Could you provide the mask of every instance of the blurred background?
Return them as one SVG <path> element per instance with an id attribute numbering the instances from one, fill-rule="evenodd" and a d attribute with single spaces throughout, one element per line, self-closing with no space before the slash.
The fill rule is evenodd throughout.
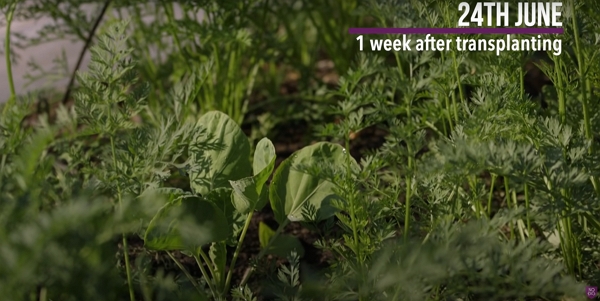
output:
<path id="1" fill-rule="evenodd" d="M 13 41 L 12 66 L 13 80 L 18 94 L 23 94 L 40 89 L 53 89 L 64 90 L 69 82 L 69 78 L 77 63 L 83 51 L 82 59 L 79 70 L 86 70 L 90 57 L 89 51 L 84 51 L 85 41 L 72 30 L 60 30 L 72 26 L 78 26 L 77 21 L 67 14 L 61 15 L 45 9 L 54 5 L 57 9 L 68 6 L 67 12 L 79 7 L 78 13 L 86 25 L 92 26 L 102 11 L 103 5 L 102 1 L 73 1 L 68 2 L 34 1 L 20 1 L 20 14 L 18 10 L 12 22 L 11 29 Z M 6 101 L 10 95 L 4 48 L 6 33 L 6 13 L 0 16 L 0 37 L 3 46 L 0 52 L 3 56 L 0 63 L 0 103 Z M 119 14 L 128 16 L 128 8 L 112 8 L 101 18 L 99 27 L 109 19 Z M 173 3 L 173 11 L 176 18 L 180 18 L 182 14 L 182 7 L 177 3 Z M 147 23 L 151 23 L 157 18 L 153 15 L 145 15 L 141 19 Z M 142 10 L 144 5 L 139 5 Z M 202 13 L 197 13 L 200 18 Z"/>

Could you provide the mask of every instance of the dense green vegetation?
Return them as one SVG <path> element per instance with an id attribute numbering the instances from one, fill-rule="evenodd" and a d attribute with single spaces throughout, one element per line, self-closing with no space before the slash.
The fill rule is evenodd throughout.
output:
<path id="1" fill-rule="evenodd" d="M 161 1 L 39 0 L 31 2 L 0 1 L 6 20 L 52 16 L 57 24 L 43 28 L 39 39 L 24 39 L 7 31 L 5 42 L 6 70 L 12 80 L 12 61 L 23 47 L 62 36 L 89 42 L 81 53 L 92 53 L 89 69 L 75 74 L 70 86 L 24 94 L 11 88 L 11 98 L 2 106 L 0 122 L 0 293 L 2 300 L 577 300 L 585 300 L 585 285 L 600 285 L 600 176 L 598 130 L 600 126 L 600 1 L 564 2 L 562 35 L 563 53 L 528 62 L 542 71 L 535 77 L 531 68 L 523 68 L 533 53 L 506 52 L 498 56 L 493 52 L 359 52 L 356 37 L 347 33 L 349 27 L 454 27 L 459 16 L 458 1 L 256 0 L 213 0 Z M 51 79 L 53 70 L 34 70 L 33 79 Z M 84 4 L 99 8 L 90 15 L 81 10 Z"/>

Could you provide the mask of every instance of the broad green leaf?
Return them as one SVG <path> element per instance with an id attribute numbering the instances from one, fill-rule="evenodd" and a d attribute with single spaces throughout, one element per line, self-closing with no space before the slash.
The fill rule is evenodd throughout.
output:
<path id="1" fill-rule="evenodd" d="M 269 175 L 273 170 L 274 166 L 276 157 L 275 148 L 271 141 L 267 138 L 262 138 L 259 142 L 256 147 L 255 154 L 254 152 L 253 173 L 254 175 L 258 175 L 267 169 Z"/>
<path id="2" fill-rule="evenodd" d="M 197 197 L 183 197 L 162 207 L 150 223 L 146 231 L 144 240 L 146 248 L 157 250 L 185 250 L 194 251 L 206 244 L 227 239 L 231 232 L 223 212 L 212 203 L 201 199 Z"/>
<path id="3" fill-rule="evenodd" d="M 238 212 L 234 207 L 232 198 L 233 192 L 231 188 L 217 188 L 208 194 L 205 199 L 211 202 L 217 206 L 224 214 L 226 218 L 228 225 L 229 229 L 231 229 L 231 234 L 228 240 L 227 239 L 227 244 L 232 245 L 236 245 L 238 241 L 238 237 L 240 234 L 244 224 L 246 217 Z"/>
<path id="4" fill-rule="evenodd" d="M 259 232 L 258 234 L 259 238 L 260 248 L 263 249 L 267 247 L 268 243 L 275 233 L 275 231 L 271 229 L 268 225 L 261 221 L 258 228 Z"/>
<path id="5" fill-rule="evenodd" d="M 252 167 L 250 163 L 250 145 L 248 139 L 237 123 L 224 113 L 217 111 L 212 111 L 203 115 L 197 122 L 197 126 L 206 129 L 208 137 L 207 141 L 202 141 L 200 137 L 194 144 L 199 143 L 198 147 L 194 146 L 190 147 L 190 157 L 194 168 L 190 173 L 190 178 L 191 186 L 195 192 L 204 196 L 214 189 L 222 187 L 229 187 L 229 180 L 237 180 L 251 175 Z"/>
<path id="6" fill-rule="evenodd" d="M 224 280 L 225 278 L 224 276 L 226 272 L 227 257 L 227 253 L 226 244 L 223 242 L 216 242 L 211 244 L 209 251 L 209 257 L 213 265 L 214 272 L 215 272 L 214 279 L 215 281 Z"/>
<path id="7" fill-rule="evenodd" d="M 260 197 L 256 204 L 254 204 L 254 210 L 261 210 L 266 204 L 268 200 L 268 193 L 266 188 L 265 190 L 265 185 L 274 170 L 276 158 L 275 148 L 271 141 L 267 138 L 263 138 L 258 144 L 254 156 L 253 170 L 254 172 L 254 180 L 258 193 Z"/>
<path id="8" fill-rule="evenodd" d="M 156 187 L 150 186 L 143 191 L 138 197 L 135 203 L 129 206 L 119 206 L 119 213 L 127 216 L 132 219 L 140 219 L 139 235 L 144 236 L 149 224 L 156 215 L 156 213 L 162 209 L 165 205 L 183 197 L 187 194 L 185 191 L 176 188 L 166 187 Z"/>
<path id="9" fill-rule="evenodd" d="M 254 176 L 248 177 L 235 181 L 229 181 L 232 187 L 234 192 L 232 196 L 233 203 L 237 211 L 243 214 L 250 212 L 254 210 L 259 210 L 266 205 L 267 199 L 265 184 L 272 172 L 274 168 L 276 156 L 275 155 L 275 148 L 269 139 L 263 138 L 258 144 L 254 156 L 254 164 L 253 166 Z"/>
<path id="10" fill-rule="evenodd" d="M 233 189 L 233 193 L 231 198 L 236 211 L 243 214 L 250 212 L 254 210 L 256 204 L 260 201 L 261 195 L 258 187 L 254 177 L 249 177 L 235 181 L 229 181 Z M 262 198 L 266 199 L 263 193 Z"/>
<path id="11" fill-rule="evenodd" d="M 265 249 L 268 245 L 269 249 L 265 252 L 268 254 L 271 254 L 279 256 L 283 258 L 287 258 L 292 251 L 296 251 L 299 257 L 303 256 L 305 251 L 302 245 L 299 240 L 295 237 L 289 235 L 281 234 L 274 238 L 276 232 L 263 222 L 259 222 L 259 241 L 261 249 Z M 274 241 L 269 245 L 269 241 L 274 239 Z"/>
<path id="12" fill-rule="evenodd" d="M 321 142 L 306 147 L 296 152 L 279 166 L 274 175 L 269 192 L 269 197 L 276 219 L 279 223 L 283 223 L 286 218 L 292 221 L 303 221 L 302 210 L 308 204 L 313 205 L 317 210 L 317 219 L 325 219 L 334 215 L 336 210 L 331 204 L 331 201 L 337 197 L 334 192 L 335 185 L 323 176 L 310 174 L 300 169 L 300 165 L 307 166 L 313 166 L 321 164 L 325 162 L 338 166 L 344 166 L 346 163 L 346 156 L 343 148 L 339 145 L 326 142 Z M 357 162 L 352 159 L 351 164 L 355 165 Z"/>

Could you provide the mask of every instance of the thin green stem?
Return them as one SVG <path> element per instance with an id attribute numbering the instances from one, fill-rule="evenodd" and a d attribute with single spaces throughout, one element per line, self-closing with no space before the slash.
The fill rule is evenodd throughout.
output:
<path id="1" fill-rule="evenodd" d="M 473 196 L 475 209 L 476 216 L 478 219 L 482 217 L 482 210 L 481 205 L 482 207 L 481 201 L 478 199 L 477 194 L 477 176 L 473 175 L 470 175 L 468 179 L 469 185 L 471 189 L 471 192 Z"/>
<path id="2" fill-rule="evenodd" d="M 531 229 L 530 216 L 530 202 L 529 187 L 527 183 L 525 183 L 524 186 L 525 203 L 526 209 L 526 222 L 528 235 L 531 235 L 532 233 Z"/>
<path id="3" fill-rule="evenodd" d="M 581 43 L 579 28 L 575 14 L 574 0 L 570 1 L 569 2 L 572 15 L 573 36 L 575 41 L 575 49 L 578 66 L 580 94 L 583 110 L 584 126 L 586 138 L 591 142 L 588 151 L 590 155 L 594 155 L 595 145 L 593 138 L 593 133 L 591 127 L 591 120 L 588 99 L 588 94 L 592 93 L 591 88 L 588 92 L 588 87 L 592 88 L 587 85 L 587 71 L 584 65 L 586 60 L 583 51 Z M 591 176 L 591 180 L 597 195 L 600 195 L 600 188 L 598 184 L 598 180 L 595 176 Z"/>
<path id="4" fill-rule="evenodd" d="M 525 91 L 524 74 L 525 76 L 524 68 L 519 68 L 519 74 L 520 92 L 520 97 L 521 99 L 525 98 Z"/>
<path id="5" fill-rule="evenodd" d="M 448 120 L 449 128 L 450 132 L 453 132 L 454 128 L 454 125 L 451 114 L 452 116 L 453 106 L 451 105 L 450 96 L 449 98 L 447 94 L 445 97 L 444 96 L 446 111 L 445 109 L 446 116 Z M 446 132 L 446 136 L 448 136 L 448 134 L 450 133 Z"/>
<path id="6" fill-rule="evenodd" d="M 462 207 L 461 204 L 461 199 L 457 196 L 461 185 L 457 183 L 456 182 L 453 186 L 452 191 L 449 197 L 448 198 L 448 202 L 452 204 L 452 210 L 451 208 L 452 215 L 457 216 L 461 214 L 458 209 Z"/>
<path id="7" fill-rule="evenodd" d="M 145 59 L 144 64 L 142 64 L 149 79 L 154 84 L 152 85 L 156 88 L 152 91 L 157 91 L 159 95 L 159 100 L 164 98 L 164 90 L 159 88 L 163 86 L 157 77 L 157 67 L 152 58 L 149 47 L 141 47 L 141 56 Z M 134 39 L 137 44 L 135 49 L 140 49 L 139 45 L 143 45 L 147 41 L 143 35 L 146 26 L 142 18 L 142 13 L 138 5 L 133 5 L 133 20 L 140 29 L 134 31 Z"/>
<path id="8" fill-rule="evenodd" d="M 99 26 L 107 11 L 111 4 L 112 0 L 106 0 L 100 12 L 86 38 L 84 45 L 80 51 L 76 65 L 71 74 L 67 88 L 62 100 L 62 104 L 66 104 L 69 100 L 71 92 L 75 83 L 77 72 L 80 68 L 84 57 L 91 44 L 94 37 Z"/>
<path id="9" fill-rule="evenodd" d="M 566 92 L 565 85 L 563 77 L 563 61 L 561 57 L 557 55 L 556 60 L 555 68 L 556 72 L 556 79 L 557 83 L 555 85 L 558 91 L 558 108 L 559 118 L 562 125 L 566 124 Z"/>
<path id="10" fill-rule="evenodd" d="M 39 301 L 46 301 L 47 299 L 47 294 L 48 292 L 46 287 L 43 287 L 40 291 L 39 297 Z"/>
<path id="11" fill-rule="evenodd" d="M 363 267 L 363 257 L 362 250 L 359 238 L 357 221 L 356 212 L 356 203 L 355 194 L 353 190 L 347 192 L 349 207 L 350 205 L 349 212 L 353 236 L 353 242 L 358 262 L 358 274 L 360 277 L 364 276 Z M 351 162 L 350 145 L 350 141 L 349 136 L 350 132 L 349 130 L 346 136 L 345 134 L 346 173 L 345 181 L 347 185 L 351 185 L 348 187 L 355 187 L 352 178 L 352 169 Z M 362 301 L 364 297 L 359 286 L 358 296 L 358 300 Z M 407 197 L 407 205 L 408 203 L 408 195 Z"/>
<path id="12" fill-rule="evenodd" d="M 491 181 L 488 199 L 487 210 L 488 218 L 491 218 L 492 201 L 495 183 L 497 178 L 497 176 L 496 174 L 492 174 L 491 177 Z"/>
<path id="13" fill-rule="evenodd" d="M 197 254 L 193 254 L 193 256 L 202 274 L 202 275 L 206 281 L 213 296 L 213 298 L 218 298 L 216 297 L 220 295 L 219 294 L 218 290 L 214 287 L 214 283 L 210 280 L 215 279 L 210 277 L 212 275 L 207 272 L 207 271 L 202 260 Z M 209 262 L 207 262 L 208 266 Z"/>
<path id="14" fill-rule="evenodd" d="M 200 249 L 199 248 L 198 253 L 202 259 L 203 259 L 207 266 L 209 272 L 212 277 L 212 279 L 214 279 L 216 285 L 219 280 L 218 278 L 217 280 L 217 273 L 213 266 L 212 267 L 212 262 L 209 257 L 203 250 L 204 249 Z"/>
<path id="15" fill-rule="evenodd" d="M 357 257 L 360 263 L 362 261 L 362 256 L 360 248 L 356 219 L 355 204 L 354 193 L 349 193 L 349 204 L 350 208 L 349 212 L 350 216 L 354 243 Z M 346 183 L 350 185 L 351 177 L 351 167 L 350 152 L 349 133 L 345 137 L 346 163 Z"/>
<path id="16" fill-rule="evenodd" d="M 574 272 L 573 261 L 571 254 L 569 250 L 569 245 L 566 233 L 565 218 L 561 218 L 558 223 L 557 226 L 559 234 L 560 245 L 561 249 L 565 262 L 566 267 L 568 271 L 572 274 Z"/>
<path id="17" fill-rule="evenodd" d="M 12 64 L 10 46 L 11 39 L 10 38 L 11 30 L 11 26 L 15 9 L 16 9 L 17 1 L 15 0 L 10 5 L 8 9 L 6 20 L 5 52 L 6 66 L 9 84 L 9 87 L 11 95 L 8 101 L 3 110 L 3 116 L 8 112 L 8 108 L 14 106 L 16 99 L 16 93 L 12 71 Z"/>
<path id="18" fill-rule="evenodd" d="M 265 256 L 267 251 L 269 250 L 273 243 L 276 239 L 279 236 L 290 221 L 288 219 L 284 219 L 286 220 L 281 224 L 279 226 L 276 231 L 267 244 L 259 253 L 255 259 L 259 260 L 264 256 Z M 240 287 L 241 287 L 245 286 L 255 269 L 252 267 L 247 271 L 243 277 L 242 281 L 240 283 Z"/>
<path id="19" fill-rule="evenodd" d="M 576 271 L 576 275 L 578 279 L 581 279 L 582 275 L 582 266 L 581 249 L 579 246 L 579 242 L 578 238 L 574 235 L 573 231 L 572 226 L 573 221 L 571 215 L 569 215 L 566 220 L 567 224 L 568 236 L 569 234 L 570 248 L 573 253 L 575 261 L 574 263 Z"/>
<path id="20" fill-rule="evenodd" d="M 185 267 L 169 252 L 166 252 L 167 254 L 172 260 L 180 269 L 184 274 L 186 277 L 198 292 L 200 295 L 204 295 L 204 293 L 198 283 Z"/>
<path id="21" fill-rule="evenodd" d="M 123 232 L 122 237 L 122 241 L 124 253 L 124 258 L 126 269 L 126 274 L 130 298 L 131 301 L 136 301 L 131 273 L 131 270 L 129 258 L 129 252 L 127 239 L 125 234 Z M 116 149 L 113 136 L 111 133 L 110 139 L 111 149 L 112 153 L 113 165 L 116 171 L 117 168 Z M 120 185 L 118 180 L 117 182 L 117 193 L 118 203 L 120 207 L 122 204 L 122 194 Z"/>
<path id="22" fill-rule="evenodd" d="M 2 178 L 2 177 L 5 173 L 4 174 L 4 169 L 6 164 L 7 154 L 3 154 L 0 163 L 0 180 L 4 180 Z M 1 184 L 1 181 L 0 182 Z"/>
<path id="23" fill-rule="evenodd" d="M 252 219 L 253 214 L 254 213 L 250 212 L 247 217 L 235 250 L 233 256 L 228 273 L 226 278 L 224 290 L 229 290 L 233 273 L 237 259 L 238 258 L 248 229 Z"/>
<path id="24" fill-rule="evenodd" d="M 222 279 L 218 279 L 218 275 L 215 269 L 209 256 L 200 248 L 197 253 L 201 256 L 193 255 L 199 265 L 201 265 L 200 257 L 203 259 L 207 266 L 208 271 L 209 271 L 212 278 L 204 278 L 209 282 L 214 281 L 213 289 L 214 289 L 213 295 L 219 299 L 223 299 L 226 292 L 222 291 L 220 286 L 222 285 Z"/>
<path id="25" fill-rule="evenodd" d="M 456 99 L 456 95 L 454 91 L 452 91 L 451 94 L 452 105 L 452 109 L 454 114 L 454 124 L 457 125 L 459 124 L 459 120 L 458 105 Z"/>
<path id="26" fill-rule="evenodd" d="M 451 51 L 452 65 L 459 91 L 460 100 L 463 101 L 463 94 L 459 71 L 457 61 L 456 55 L 456 51 Z M 445 4 L 442 9 L 443 11 L 443 15 L 444 23 L 450 28 L 455 21 L 451 19 L 450 6 L 449 4 Z M 451 91 L 451 97 L 452 103 L 455 122 L 455 126 L 459 123 L 458 108 L 455 91 Z M 430 21 L 430 25 L 434 22 Z"/>
<path id="27" fill-rule="evenodd" d="M 457 61 L 456 54 L 453 50 L 452 55 L 454 74 L 455 75 L 459 91 L 459 95 L 461 103 L 465 103 L 466 101 L 464 91 L 462 86 L 461 81 L 459 70 L 459 65 Z"/>
<path id="28" fill-rule="evenodd" d="M 508 177 L 505 176 L 504 179 L 505 197 L 506 203 L 507 201 L 507 205 L 510 209 L 511 198 L 510 195 L 509 181 Z M 512 223 L 511 222 L 509 226 L 510 228 L 510 239 L 513 239 L 514 235 L 514 228 Z"/>
<path id="29" fill-rule="evenodd" d="M 561 211 L 560 222 L 560 228 L 559 232 L 561 240 L 561 247 L 566 264 L 567 262 L 567 267 L 570 273 L 579 279 L 581 279 L 581 256 L 578 238 L 573 232 L 572 225 L 572 208 L 570 202 L 567 201 L 565 209 Z M 570 200 L 570 193 L 564 188 L 560 189 L 563 200 Z"/>
<path id="30" fill-rule="evenodd" d="M 413 184 L 412 181 L 412 177 L 414 165 L 414 160 L 412 148 L 411 144 L 407 142 L 407 150 L 408 154 L 407 163 L 408 174 L 407 174 L 405 179 L 406 185 L 405 210 L 404 236 L 405 243 L 408 239 L 410 231 L 411 209 L 411 200 L 413 192 L 412 189 Z M 406 106 L 407 119 L 410 120 L 412 117 L 412 112 L 411 108 L 412 102 L 412 98 L 407 101 Z"/>
<path id="31" fill-rule="evenodd" d="M 173 7 L 174 3 L 169 4 L 165 2 L 163 6 L 165 10 L 169 26 L 170 25 L 174 25 L 176 20 L 175 21 L 175 17 Z M 174 26 L 170 26 L 172 36 L 178 49 L 179 54 L 182 54 L 183 48 Z"/>
<path id="32" fill-rule="evenodd" d="M 575 42 L 575 50 L 577 59 L 579 75 L 580 82 L 579 87 L 580 87 L 581 99 L 583 108 L 585 132 L 586 138 L 591 140 L 593 138 L 593 134 L 591 129 L 591 125 L 589 113 L 589 108 L 587 98 L 587 93 L 585 84 L 586 82 L 586 71 L 584 67 L 584 57 L 583 50 L 581 44 L 579 29 L 575 16 L 575 12 L 574 1 L 569 1 L 572 14 L 572 24 L 574 32 L 573 35 Z M 593 153 L 593 145 L 590 149 L 590 153 Z"/>
<path id="33" fill-rule="evenodd" d="M 411 209 L 412 187 L 412 179 L 410 173 L 409 175 L 407 175 L 405 180 L 406 182 L 406 186 L 405 209 L 405 213 L 404 234 L 404 241 L 407 241 L 409 233 L 411 216 Z M 412 163 L 411 156 L 410 154 L 409 156 L 408 161 L 408 168 L 411 172 L 412 170 Z M 409 154 L 411 153 L 409 149 Z"/>
<path id="34" fill-rule="evenodd" d="M 526 238 L 525 237 L 521 219 L 519 219 L 516 221 L 516 225 L 517 229 L 518 230 L 522 241 L 525 241 Z M 517 194 L 516 190 L 513 189 L 511 192 L 514 208 L 517 209 L 518 207 L 518 203 Z"/>
<path id="35" fill-rule="evenodd" d="M 595 176 L 591 176 L 591 181 L 594 188 L 594 190 L 597 196 L 600 196 L 600 183 L 598 182 L 598 178 Z M 593 89 L 591 81 L 589 79 L 586 79 L 586 87 L 587 91 L 589 91 L 591 97 L 593 94 Z M 592 145 L 592 147 L 594 150 L 593 146 L 593 142 Z"/>

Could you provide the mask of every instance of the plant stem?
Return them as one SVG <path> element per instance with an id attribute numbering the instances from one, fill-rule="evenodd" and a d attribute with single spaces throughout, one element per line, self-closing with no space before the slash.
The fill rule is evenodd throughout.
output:
<path id="1" fill-rule="evenodd" d="M 455 92 L 451 92 L 452 108 L 454 115 L 454 124 L 457 126 L 459 123 L 458 104 L 457 104 Z"/>
<path id="2" fill-rule="evenodd" d="M 12 71 L 12 64 L 10 52 L 10 42 L 11 26 L 15 9 L 16 9 L 17 1 L 15 0 L 10 5 L 8 9 L 6 20 L 6 25 L 5 48 L 5 52 L 6 66 L 9 84 L 9 87 L 11 95 L 7 103 L 4 107 L 3 112 L 3 116 L 8 112 L 8 108 L 14 106 L 16 99 L 16 93 Z"/>
<path id="3" fill-rule="evenodd" d="M 409 173 L 406 177 L 405 182 L 406 180 L 406 185 L 405 210 L 404 236 L 405 243 L 408 239 L 409 231 L 410 228 L 411 210 L 412 186 L 412 176 L 413 160 L 412 153 L 410 145 L 407 146 L 409 155 L 408 160 L 408 167 Z"/>
<path id="4" fill-rule="evenodd" d="M 526 211 L 526 222 L 528 234 L 529 235 L 533 234 L 531 232 L 530 213 L 530 202 L 529 187 L 527 183 L 525 183 L 524 186 L 525 203 Z"/>
<path id="5" fill-rule="evenodd" d="M 570 1 L 570 7 L 572 14 L 572 24 L 574 33 L 573 34 L 575 42 L 575 50 L 577 59 L 579 75 L 580 82 L 579 84 L 583 109 L 584 119 L 585 134 L 587 139 L 592 139 L 591 125 L 590 120 L 588 104 L 587 99 L 587 93 L 585 84 L 586 82 L 586 72 L 584 66 L 584 56 L 582 50 L 581 43 L 579 35 L 579 30 L 575 16 L 575 12 L 574 1 Z M 594 149 L 590 149 L 590 153 L 592 153 Z"/>
<path id="6" fill-rule="evenodd" d="M 141 52 L 140 56 L 145 59 L 143 64 L 141 64 L 145 70 L 147 76 L 152 83 L 154 88 L 153 91 L 156 91 L 159 95 L 159 99 L 163 99 L 164 95 L 161 82 L 157 78 L 157 67 L 151 55 L 149 47 L 144 47 L 140 50 Z M 135 30 L 133 36 L 137 45 L 134 46 L 139 50 L 139 45 L 143 45 L 148 46 L 148 44 L 143 44 L 145 40 L 143 33 L 145 29 L 146 25 L 142 19 L 142 13 L 138 5 L 133 5 L 133 17 L 130 17 L 136 24 L 139 30 Z M 132 47 L 135 45 L 129 45 Z"/>
<path id="7" fill-rule="evenodd" d="M 359 262 L 362 262 L 362 257 L 360 249 L 357 226 L 356 221 L 356 215 L 355 210 L 354 197 L 353 193 L 349 193 L 350 216 L 353 235 L 353 239 L 354 241 L 357 258 L 359 259 Z M 350 153 L 349 134 L 349 130 L 347 135 L 345 135 L 345 139 L 346 167 L 346 179 L 347 183 L 350 183 L 351 179 Z"/>
<path id="8" fill-rule="evenodd" d="M 173 8 L 174 3 L 168 4 L 165 2 L 163 5 L 169 24 L 175 24 L 175 17 L 174 13 Z M 183 51 L 182 45 L 176 31 L 175 32 L 175 27 L 171 26 L 170 25 L 171 32 L 179 53 L 182 57 L 183 55 L 182 51 Z"/>
<path id="9" fill-rule="evenodd" d="M 2 177 L 4 174 L 4 170 L 6 162 L 7 156 L 7 154 L 3 154 L 0 163 L 0 182 L 1 184 L 3 180 Z"/>
<path id="10" fill-rule="evenodd" d="M 516 222 L 516 226 L 518 230 L 522 241 L 525 241 L 526 238 L 525 237 L 523 228 L 524 228 L 523 224 L 522 219 L 518 218 Z M 516 190 L 513 189 L 511 193 L 514 206 L 515 209 L 519 208 L 518 207 L 518 203 L 517 194 Z"/>
<path id="11" fill-rule="evenodd" d="M 560 121 L 562 125 L 566 124 L 566 97 L 565 82 L 564 84 L 562 69 L 563 71 L 563 61 L 561 57 L 557 56 L 555 60 L 556 79 L 557 83 L 555 84 L 558 91 L 558 110 Z"/>
<path id="12" fill-rule="evenodd" d="M 169 252 L 166 252 L 168 255 L 173 261 L 181 270 L 191 283 L 201 295 L 204 295 L 204 293 L 201 289 L 199 284 L 198 283 L 184 266 Z"/>
<path id="13" fill-rule="evenodd" d="M 47 299 L 47 288 L 45 287 L 43 287 L 40 291 L 39 301 L 46 301 Z"/>
<path id="14" fill-rule="evenodd" d="M 413 184 L 412 179 L 414 164 L 414 156 L 411 143 L 407 141 L 407 153 L 408 151 L 407 164 L 408 173 L 405 179 L 406 184 L 405 211 L 404 238 L 403 236 L 405 242 L 408 241 L 408 237 L 410 229 L 411 211 L 411 200 L 413 192 L 412 189 Z M 408 121 L 412 118 L 412 112 L 411 108 L 412 102 L 412 96 L 406 103 L 406 111 Z M 412 78 L 412 73 L 408 75 Z"/>
<path id="15" fill-rule="evenodd" d="M 520 98 L 523 99 L 525 98 L 525 91 L 524 74 L 525 76 L 524 68 L 520 67 L 522 68 L 519 68 L 519 72 L 520 94 Z"/>
<path id="16" fill-rule="evenodd" d="M 452 54 L 453 65 L 454 71 L 454 75 L 455 75 L 459 91 L 459 95 L 461 103 L 465 104 L 466 101 L 464 91 L 462 86 L 461 81 L 459 70 L 459 64 L 458 64 L 455 51 L 453 51 Z"/>
<path id="17" fill-rule="evenodd" d="M 215 285 L 217 284 L 216 281 L 219 280 L 215 277 L 217 277 L 217 274 L 214 268 L 211 264 L 212 263 L 209 257 L 203 250 L 203 249 L 200 248 L 197 253 L 201 256 L 200 257 L 204 260 L 207 265 L 208 271 L 209 271 L 212 278 L 215 282 Z M 195 258 L 198 259 L 200 258 Z"/>
<path id="18" fill-rule="evenodd" d="M 248 215 L 243 228 L 235 250 L 232 259 L 229 270 L 227 274 L 224 290 L 228 291 L 231 283 L 231 281 L 236 262 L 240 252 L 248 229 L 252 219 L 253 214 L 251 211 Z"/>
<path id="19" fill-rule="evenodd" d="M 66 104 L 68 102 L 75 80 L 78 69 L 79 70 L 84 58 L 85 54 L 89 48 L 101 21 L 106 13 L 109 7 L 112 0 L 106 0 L 104 4 L 100 13 L 96 19 L 87 37 L 84 45 L 79 54 L 78 60 L 72 73 L 65 93 L 62 100 L 62 104 Z"/>
<path id="20" fill-rule="evenodd" d="M 475 212 L 477 219 L 481 218 L 482 214 L 481 202 L 480 201 L 477 197 L 477 176 L 473 175 L 468 176 L 468 181 L 474 200 Z"/>
<path id="21" fill-rule="evenodd" d="M 591 127 L 590 113 L 589 112 L 588 93 L 591 94 L 591 91 L 587 91 L 588 87 L 586 77 L 587 70 L 584 67 L 584 62 L 585 58 L 581 44 L 579 29 L 575 15 L 575 9 L 574 4 L 575 0 L 569 2 L 572 15 L 573 37 L 575 41 L 575 49 L 578 66 L 580 94 L 583 110 L 584 126 L 586 138 L 591 142 L 588 151 L 588 155 L 594 155 L 595 144 L 593 140 L 593 133 Z M 591 180 L 597 195 L 600 195 L 600 189 L 597 178 L 595 176 L 591 176 Z"/>
<path id="22" fill-rule="evenodd" d="M 202 264 L 200 258 L 201 257 L 205 262 L 210 273 L 211 278 L 205 278 L 209 284 L 212 278 L 213 282 L 214 280 L 214 285 L 211 290 L 213 292 L 213 296 L 218 300 L 224 299 L 224 292 L 220 290 L 222 288 L 218 287 L 223 283 L 221 283 L 222 279 L 217 279 L 217 273 L 209 257 L 204 251 L 200 248 L 196 254 L 193 255 L 198 265 L 202 268 Z M 197 254 L 201 255 L 199 258 Z"/>
<path id="23" fill-rule="evenodd" d="M 356 203 L 355 194 L 353 190 L 347 192 L 349 205 L 350 206 L 349 211 L 353 236 L 354 248 L 357 257 L 358 263 L 358 274 L 361 278 L 361 283 L 362 283 L 362 279 L 365 274 L 363 271 L 363 254 L 359 238 L 358 231 L 357 219 L 356 214 Z M 346 176 L 345 178 L 346 184 L 353 188 L 356 187 L 353 182 L 352 177 L 350 146 L 350 140 L 349 138 L 350 132 L 349 130 L 345 137 L 345 143 L 346 165 Z M 358 296 L 358 300 L 360 301 L 364 300 L 361 291 L 362 284 L 359 287 Z M 407 205 L 409 205 L 409 196 L 407 191 Z M 408 206 L 406 212 L 409 212 Z M 407 179 L 411 179 L 408 176 Z"/>
<path id="24" fill-rule="evenodd" d="M 215 298 L 219 295 L 211 280 L 210 274 L 207 272 L 202 261 L 198 255 L 194 253 L 193 256 L 202 274 L 202 275 L 206 281 L 213 296 L 213 298 Z"/>
<path id="25" fill-rule="evenodd" d="M 504 177 L 505 197 L 507 206 L 508 207 L 510 208 L 511 199 L 510 195 L 509 180 L 507 176 L 504 176 Z M 510 230 L 510 238 L 511 240 L 514 236 L 514 231 L 513 224 L 511 223 L 509 224 Z"/>
<path id="26" fill-rule="evenodd" d="M 492 173 L 491 178 L 491 182 L 488 200 L 487 208 L 488 218 L 491 218 L 491 208 L 494 189 L 494 187 L 497 177 L 497 175 Z"/>
<path id="27" fill-rule="evenodd" d="M 125 266 L 129 292 L 130 297 L 130 301 L 136 301 L 131 273 L 131 269 L 129 259 L 128 249 L 128 245 L 127 238 L 124 232 L 122 235 L 122 241 L 123 245 Z M 115 169 L 117 168 L 116 149 L 112 132 L 110 138 L 111 149 L 112 153 L 113 165 Z M 119 206 L 122 206 L 122 194 L 120 186 L 119 181 L 117 181 L 117 194 L 118 202 Z"/>
<path id="28" fill-rule="evenodd" d="M 290 220 L 286 218 L 284 222 L 280 224 L 276 231 L 267 244 L 261 251 L 257 256 L 256 259 L 259 260 L 263 257 L 270 248 L 272 244 L 275 240 L 281 233 L 288 224 Z M 254 271 L 254 267 L 249 268 L 243 277 L 239 287 L 243 287 L 247 283 L 250 278 L 250 277 Z"/>

